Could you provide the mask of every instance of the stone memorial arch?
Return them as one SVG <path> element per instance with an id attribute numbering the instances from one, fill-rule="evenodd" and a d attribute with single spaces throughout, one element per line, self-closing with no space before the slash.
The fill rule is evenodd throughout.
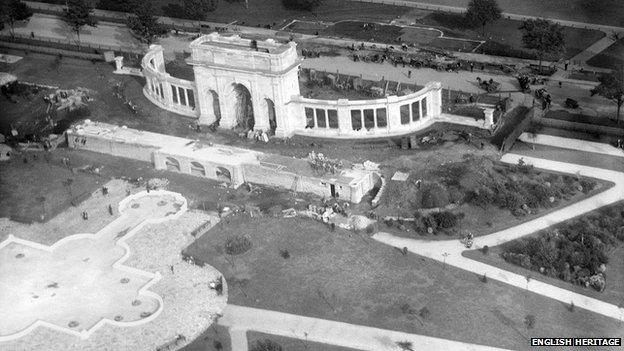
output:
<path id="1" fill-rule="evenodd" d="M 220 36 L 216 32 L 199 38 L 190 43 L 191 56 L 187 61 L 194 68 L 199 123 L 204 125 L 218 123 L 219 127 L 227 129 L 272 131 L 276 136 L 285 136 L 291 134 L 294 121 L 288 121 L 289 109 L 287 105 L 293 96 L 299 95 L 298 70 L 300 59 L 297 54 L 295 43 L 280 44 L 271 39 L 264 41 L 258 41 L 243 39 L 238 36 Z"/>

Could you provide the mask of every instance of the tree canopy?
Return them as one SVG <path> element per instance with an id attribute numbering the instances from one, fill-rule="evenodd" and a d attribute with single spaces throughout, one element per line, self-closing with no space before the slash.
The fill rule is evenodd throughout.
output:
<path id="1" fill-rule="evenodd" d="M 0 5 L 0 10 L 4 19 L 9 25 L 11 28 L 11 33 L 14 34 L 14 26 L 15 22 L 25 20 L 31 17 L 33 13 L 31 9 L 24 3 L 20 0 L 10 0 L 1 6 Z"/>
<path id="2" fill-rule="evenodd" d="M 591 90 L 591 95 L 600 95 L 616 103 L 617 107 L 617 116 L 618 125 L 620 122 L 620 116 L 621 108 L 624 103 L 624 68 L 620 68 L 611 73 L 603 75 L 599 78 L 600 84 L 595 88 Z"/>
<path id="3" fill-rule="evenodd" d="M 167 30 L 158 20 L 155 14 L 155 12 L 150 2 L 145 1 L 139 4 L 133 11 L 133 16 L 129 17 L 127 24 L 131 31 L 136 35 L 144 42 L 148 44 L 151 44 L 155 38 L 159 37 L 165 34 Z"/>
<path id="4" fill-rule="evenodd" d="M 322 0 L 282 0 L 282 4 L 286 9 L 295 10 L 311 11 L 322 4 Z"/>
<path id="5" fill-rule="evenodd" d="M 519 28 L 523 32 L 522 41 L 524 47 L 535 51 L 540 61 L 540 66 L 544 56 L 546 55 L 553 56 L 558 55 L 565 47 L 565 36 L 563 31 L 563 27 L 556 23 L 543 19 L 537 19 L 533 20 L 527 20 L 523 21 Z"/>
<path id="6" fill-rule="evenodd" d="M 86 25 L 93 27 L 97 26 L 97 21 L 92 14 L 93 8 L 83 0 L 67 0 L 67 6 L 64 12 L 63 19 L 72 29 L 77 35 L 80 40 L 80 29 Z"/>
<path id="7" fill-rule="evenodd" d="M 473 25 L 480 25 L 483 29 L 487 23 L 493 22 L 501 18 L 501 10 L 496 0 L 471 0 L 467 7 L 466 18 L 467 22 Z"/>

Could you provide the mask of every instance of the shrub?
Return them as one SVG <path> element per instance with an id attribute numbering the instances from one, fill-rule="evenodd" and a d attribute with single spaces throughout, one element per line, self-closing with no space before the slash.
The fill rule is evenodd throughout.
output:
<path id="1" fill-rule="evenodd" d="M 419 316 L 424 319 L 425 319 L 429 318 L 430 314 L 431 314 L 427 307 L 422 307 L 419 312 Z"/>
<path id="2" fill-rule="evenodd" d="M 483 246 L 481 250 L 484 255 L 487 255 L 489 252 L 489 247 L 490 246 L 487 245 Z"/>
<path id="3" fill-rule="evenodd" d="M 431 184 L 424 185 L 422 190 L 422 195 L 421 204 L 423 208 L 438 208 L 446 206 L 449 202 L 449 196 L 445 188 L 439 184 L 435 183 L 429 183 Z"/>
<path id="4" fill-rule="evenodd" d="M 283 349 L 281 345 L 269 339 L 264 339 L 262 340 L 256 340 L 252 345 L 250 349 L 250 351 L 282 351 Z"/>
<path id="5" fill-rule="evenodd" d="M 236 236 L 228 239 L 225 245 L 226 253 L 230 255 L 235 255 L 242 254 L 246 252 L 251 249 L 252 245 L 250 239 L 246 236 Z"/>
<path id="6" fill-rule="evenodd" d="M 454 213 L 448 211 L 444 211 L 444 212 L 433 213 L 432 216 L 436 223 L 438 227 L 444 228 L 446 229 L 451 228 L 456 226 L 458 222 L 458 220 L 457 216 L 453 214 Z"/>
<path id="7" fill-rule="evenodd" d="M 378 226 L 377 222 L 373 222 L 375 223 L 371 223 L 365 228 L 365 232 L 370 235 L 377 233 L 379 230 L 378 231 Z"/>
<path id="8" fill-rule="evenodd" d="M 585 177 L 582 177 L 579 181 L 579 182 L 582 187 L 582 191 L 583 193 L 587 193 L 591 191 L 596 187 L 597 183 L 594 179 L 589 178 Z"/>
<path id="9" fill-rule="evenodd" d="M 540 183 L 536 184 L 528 184 L 526 187 L 529 193 L 535 200 L 539 205 L 545 206 L 549 206 L 549 198 L 554 195 L 550 188 L 543 184 Z"/>
<path id="10" fill-rule="evenodd" d="M 496 201 L 497 205 L 510 211 L 513 211 L 521 207 L 525 202 L 525 201 L 522 195 L 515 191 L 504 191 L 496 195 Z"/>
<path id="11" fill-rule="evenodd" d="M 431 216 L 425 216 L 421 218 L 421 221 L 423 225 L 426 229 L 431 228 L 435 231 L 437 228 L 437 223 L 435 219 Z"/>
<path id="12" fill-rule="evenodd" d="M 471 191 L 468 195 L 469 202 L 484 209 L 494 201 L 495 196 L 493 191 L 487 187 L 481 186 L 475 190 Z"/>

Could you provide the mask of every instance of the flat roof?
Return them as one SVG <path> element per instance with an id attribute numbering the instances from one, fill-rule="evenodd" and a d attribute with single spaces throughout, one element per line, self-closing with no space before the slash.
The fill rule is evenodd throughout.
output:
<path id="1" fill-rule="evenodd" d="M 258 164 L 258 157 L 260 153 L 250 150 L 217 144 L 209 145 L 195 140 L 156 133 L 127 128 L 100 122 L 93 122 L 88 120 L 83 123 L 72 127 L 76 134 L 83 135 L 89 135 L 117 141 L 142 145 L 155 148 L 160 152 L 167 155 L 187 157 L 189 158 L 226 165 L 238 165 L 243 163 L 254 164 Z"/>
<path id="2" fill-rule="evenodd" d="M 262 154 L 259 159 L 261 163 L 266 163 L 279 166 L 280 170 L 312 178 L 316 178 L 324 181 L 345 184 L 353 185 L 367 175 L 366 171 L 347 169 L 343 169 L 335 174 L 330 173 L 322 174 L 314 172 L 311 165 L 307 159 L 301 159 L 273 154 Z"/>
<path id="3" fill-rule="evenodd" d="M 180 157 L 222 165 L 239 166 L 245 164 L 251 164 L 280 170 L 329 182 L 353 185 L 369 174 L 366 170 L 343 169 L 336 173 L 321 174 L 314 172 L 308 160 L 273 154 L 267 154 L 251 150 L 218 144 L 208 144 L 195 140 L 133 129 L 100 122 L 87 120 L 72 127 L 73 132 L 78 135 L 92 136 L 122 142 L 152 147 L 165 156 Z"/>
<path id="4" fill-rule="evenodd" d="M 267 53 L 267 49 L 269 54 L 280 54 L 290 49 L 291 45 L 287 43 L 281 43 L 272 39 L 262 40 L 257 40 L 256 42 L 257 50 L 251 46 L 252 40 L 242 38 L 238 35 L 226 36 L 219 35 L 218 33 L 210 33 L 212 34 L 205 35 L 195 40 L 191 45 L 191 47 L 204 48 L 214 47 L 227 49 L 240 50 L 251 52 Z"/>
<path id="5" fill-rule="evenodd" d="M 186 157 L 186 158 L 218 164 L 229 165 L 254 164 L 259 164 L 258 157 L 260 154 L 251 150 L 242 149 L 216 144 L 211 145 L 195 141 L 191 141 L 182 146 L 178 145 L 164 147 L 159 150 L 159 152 L 166 155 Z"/>

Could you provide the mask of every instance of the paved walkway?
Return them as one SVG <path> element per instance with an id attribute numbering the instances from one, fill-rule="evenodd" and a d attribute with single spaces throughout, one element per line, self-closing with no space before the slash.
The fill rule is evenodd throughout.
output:
<path id="1" fill-rule="evenodd" d="M 519 288 L 552 298 L 567 304 L 573 302 L 575 306 L 619 320 L 624 320 L 624 309 L 612 304 L 564 289 L 560 288 L 514 273 L 466 258 L 461 253 L 467 249 L 457 240 L 439 241 L 434 242 L 397 237 L 387 233 L 380 232 L 372 237 L 376 240 L 398 248 L 406 247 L 411 252 L 437 260 L 456 267 L 495 279 Z M 488 235 L 477 237 L 474 241 L 474 247 L 479 248 L 485 246 L 496 246 L 525 236 L 580 215 L 624 199 L 624 173 L 608 170 L 512 154 L 507 154 L 502 157 L 503 162 L 515 164 L 521 157 L 526 162 L 540 169 L 583 175 L 613 182 L 615 186 L 598 194 L 546 215 L 511 228 Z"/>
<path id="2" fill-rule="evenodd" d="M 335 345 L 359 350 L 380 351 L 396 351 L 400 349 L 395 343 L 406 341 L 410 342 L 420 350 L 452 350 L 456 351 L 467 350 L 502 350 L 497 348 L 426 336 L 345 323 L 278 312 L 228 304 L 218 322 L 222 326 L 229 327 L 232 340 L 232 351 L 248 350 L 242 347 L 246 337 L 241 334 L 245 331 L 249 330 L 303 340 Z"/>

